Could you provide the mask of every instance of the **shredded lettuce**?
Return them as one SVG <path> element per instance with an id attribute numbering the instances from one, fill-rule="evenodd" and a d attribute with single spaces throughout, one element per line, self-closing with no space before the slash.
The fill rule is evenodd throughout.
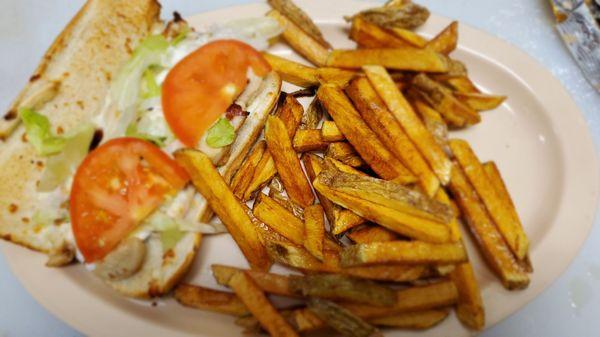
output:
<path id="1" fill-rule="evenodd" d="M 49 156 L 61 152 L 65 146 L 66 140 L 62 137 L 54 135 L 51 129 L 51 125 L 47 117 L 29 108 L 20 108 L 19 113 L 20 117 L 25 127 L 27 136 L 28 142 L 33 145 L 37 153 L 42 156 Z"/>
<path id="2" fill-rule="evenodd" d="M 232 144 L 235 139 L 235 130 L 233 126 L 229 120 L 222 117 L 210 128 L 207 131 L 206 141 L 209 146 L 214 148 L 218 148 L 226 146 Z"/>
<path id="3" fill-rule="evenodd" d="M 125 134 L 127 137 L 131 137 L 143 139 L 151 142 L 160 147 L 164 147 L 165 146 L 165 142 L 168 138 L 165 136 L 157 136 L 150 134 L 142 132 L 138 129 L 137 124 L 133 123 L 129 125 L 129 126 L 126 130 Z"/>
<path id="4" fill-rule="evenodd" d="M 55 189 L 72 176 L 72 175 L 89 152 L 89 147 L 95 131 L 95 127 L 91 124 L 87 124 L 63 137 L 64 145 L 62 151 L 55 155 L 49 157 L 46 163 L 45 168 L 37 188 L 40 192 L 48 192 Z"/>
<path id="5" fill-rule="evenodd" d="M 171 45 L 173 46 L 177 46 L 180 43 L 185 39 L 186 39 L 188 35 L 191 30 L 189 26 L 187 25 L 185 25 L 185 26 L 179 34 L 171 41 Z"/>
<path id="6" fill-rule="evenodd" d="M 143 84 L 141 95 L 142 98 L 147 99 L 155 97 L 159 97 L 161 94 L 161 88 L 158 84 L 156 80 L 156 76 L 154 70 L 153 72 L 153 67 L 149 67 L 151 68 L 146 69 L 143 76 L 143 80 L 142 84 Z"/>

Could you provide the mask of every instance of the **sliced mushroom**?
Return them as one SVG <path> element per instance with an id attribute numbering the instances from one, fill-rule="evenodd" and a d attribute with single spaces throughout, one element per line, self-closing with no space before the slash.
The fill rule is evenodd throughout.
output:
<path id="1" fill-rule="evenodd" d="M 144 262 L 146 255 L 146 246 L 142 240 L 134 237 L 130 237 L 121 242 L 118 246 L 101 261 L 97 262 L 94 272 L 97 276 L 107 281 L 116 281 L 128 278 L 132 276 L 140 270 Z"/>

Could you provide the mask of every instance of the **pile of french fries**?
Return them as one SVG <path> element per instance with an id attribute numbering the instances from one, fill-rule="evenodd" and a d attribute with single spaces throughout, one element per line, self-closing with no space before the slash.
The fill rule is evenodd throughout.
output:
<path id="1" fill-rule="evenodd" d="M 402 24 L 402 18 L 423 8 L 405 1 L 393 1 L 380 8 L 356 14 L 351 19 L 350 38 L 357 42 L 358 50 L 333 50 L 311 20 L 290 1 L 270 0 L 273 10 L 267 14 L 282 24 L 284 41 L 315 66 L 309 66 L 266 53 L 265 57 L 284 80 L 306 89 L 290 94 L 282 93 L 276 111 L 267 119 L 263 140 L 258 141 L 230 182 L 225 181 L 203 153 L 190 149 L 177 152 L 174 157 L 189 171 L 194 184 L 229 231 L 247 259 L 251 270 L 213 264 L 214 279 L 234 292 L 226 292 L 183 283 L 175 290 L 175 297 L 183 305 L 237 316 L 236 322 L 250 332 L 266 332 L 273 336 L 292 336 L 326 327 L 346 336 L 379 336 L 378 327 L 421 329 L 432 327 L 446 318 L 453 307 L 464 326 L 480 331 L 485 325 L 484 307 L 476 277 L 463 243 L 461 223 L 467 228 L 488 265 L 508 291 L 527 287 L 532 269 L 528 254 L 529 243 L 507 189 L 494 162 L 481 163 L 465 140 L 449 139 L 449 131 L 480 123 L 482 111 L 496 108 L 506 97 L 482 93 L 471 81 L 463 64 L 449 56 L 458 44 L 458 25 L 455 21 L 431 40 L 414 32 L 415 20 Z M 305 300 L 301 306 L 277 309 L 268 299 L 269 294 Z M 300 273 L 284 275 L 267 272 L 274 262 L 294 269 Z M 296 97 L 317 94 L 306 111 Z"/>

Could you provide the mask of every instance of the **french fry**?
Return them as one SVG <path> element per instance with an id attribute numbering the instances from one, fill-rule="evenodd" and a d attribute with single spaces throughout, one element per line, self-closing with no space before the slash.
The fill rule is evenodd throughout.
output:
<path id="1" fill-rule="evenodd" d="M 510 290 L 526 288 L 529 283 L 529 278 L 513 254 L 487 212 L 485 207 L 479 199 L 476 192 L 467 179 L 460 166 L 454 164 L 452 172 L 452 178 L 449 186 L 456 201 L 470 230 L 478 244 L 479 249 L 490 267 L 500 279 L 505 288 Z"/>
<path id="2" fill-rule="evenodd" d="M 245 272 L 256 284 L 262 291 L 273 294 L 290 297 L 297 297 L 298 295 L 293 292 L 290 287 L 290 280 L 289 276 L 259 271 L 242 269 L 218 264 L 214 264 L 210 266 L 216 281 L 221 285 L 226 286 L 230 283 L 231 278 L 238 272 Z"/>
<path id="3" fill-rule="evenodd" d="M 324 121 L 322 126 L 321 129 L 321 135 L 324 141 L 331 142 L 337 142 L 344 141 L 345 137 L 343 133 L 341 132 L 337 126 L 334 121 Z"/>
<path id="4" fill-rule="evenodd" d="M 449 125 L 459 128 L 469 125 L 478 123 L 482 120 L 477 112 L 461 102 L 453 96 L 451 91 L 428 77 L 424 74 L 419 74 L 413 78 L 413 87 L 417 89 L 423 99 L 425 99 L 431 106 L 442 114 L 447 121 Z"/>
<path id="5" fill-rule="evenodd" d="M 427 161 L 434 172 L 442 184 L 446 185 L 450 179 L 451 164 L 450 160 L 444 152 L 437 144 L 435 139 L 425 127 L 403 95 L 396 87 L 385 68 L 377 66 L 367 66 L 363 68 L 372 85 L 394 116 L 400 123 L 404 130 Z"/>
<path id="6" fill-rule="evenodd" d="M 292 202 L 289 198 L 281 181 L 277 175 L 271 179 L 268 186 L 269 188 L 268 195 L 289 211 L 295 216 L 301 219 L 303 218 L 303 209 L 299 206 Z M 260 193 L 258 196 L 260 197 Z"/>
<path id="7" fill-rule="evenodd" d="M 453 95 L 460 101 L 472 109 L 478 111 L 492 110 L 498 107 L 504 102 L 507 97 L 498 95 L 490 95 L 478 93 L 472 93 L 454 92 Z"/>
<path id="8" fill-rule="evenodd" d="M 346 92 L 353 102 L 364 120 L 377 135 L 384 145 L 412 171 L 419 179 L 421 186 L 429 196 L 433 196 L 436 192 L 440 185 L 439 181 L 417 149 L 408 137 L 398 122 L 379 97 L 367 79 L 363 77 L 352 80 L 346 90 Z"/>
<path id="9" fill-rule="evenodd" d="M 245 304 L 248 309 L 257 319 L 263 328 L 268 331 L 271 336 L 285 337 L 298 336 L 294 330 L 287 322 L 277 311 L 269 301 L 265 295 L 249 276 L 242 272 L 238 272 L 231 277 L 229 284 L 241 301 Z"/>
<path id="10" fill-rule="evenodd" d="M 308 66 L 268 53 L 263 53 L 263 57 L 268 61 L 274 71 L 278 72 L 284 82 L 285 81 L 301 87 L 311 87 L 319 84 L 318 72 L 316 68 Z"/>
<path id="11" fill-rule="evenodd" d="M 417 330 L 430 328 L 438 324 L 446 318 L 447 318 L 450 312 L 448 308 L 443 309 L 438 309 L 410 312 L 384 317 L 370 319 L 369 322 L 375 325 L 380 326 L 390 327 L 404 329 L 415 329 Z"/>
<path id="12" fill-rule="evenodd" d="M 292 201 L 301 206 L 305 207 L 310 205 L 314 202 L 314 198 L 311 187 L 304 174 L 298 158 L 294 150 L 286 128 L 282 120 L 275 116 L 270 116 L 267 120 L 265 131 L 265 137 L 268 149 L 273 159 L 278 172 L 289 196 Z"/>
<path id="13" fill-rule="evenodd" d="M 371 281 L 338 274 L 314 274 L 316 275 L 298 276 L 290 276 L 290 288 L 295 293 L 307 297 L 323 298 L 333 300 L 348 301 L 356 303 L 375 305 L 387 306 L 395 304 L 395 291 L 388 287 L 375 283 Z"/>
<path id="14" fill-rule="evenodd" d="M 382 337 L 383 335 L 373 326 L 369 324 L 342 307 L 332 302 L 325 300 L 314 298 L 310 298 L 307 304 L 307 308 L 328 325 L 345 336 L 358 337 Z"/>
<path id="15" fill-rule="evenodd" d="M 262 158 L 266 150 L 266 143 L 263 141 L 259 141 L 247 157 L 238 170 L 234 176 L 230 184 L 232 190 L 235 196 L 244 202 L 244 195 L 250 184 L 252 180 L 254 173 Z"/>
<path id="16" fill-rule="evenodd" d="M 458 21 L 454 21 L 432 39 L 425 45 L 425 49 L 431 50 L 447 55 L 456 49 L 458 40 Z"/>
<path id="17" fill-rule="evenodd" d="M 377 242 L 365 244 L 358 244 L 344 248 L 341 254 L 341 262 L 344 267 L 374 264 L 394 263 L 409 264 L 453 264 L 465 262 L 467 258 L 463 245 L 459 243 L 436 244 L 417 241 L 392 241 L 388 242 Z"/>
<path id="18" fill-rule="evenodd" d="M 317 69 L 320 84 L 329 83 L 341 86 L 345 85 L 345 84 L 358 73 L 355 72 L 336 68 L 328 67 L 322 67 Z"/>
<path id="19" fill-rule="evenodd" d="M 316 129 L 322 119 L 324 114 L 324 110 L 321 105 L 317 97 L 315 96 L 309 105 L 304 114 L 300 125 L 300 129 Z"/>
<path id="20" fill-rule="evenodd" d="M 499 196 L 503 201 L 507 205 L 509 205 L 509 211 L 515 219 L 520 219 L 516 210 L 516 208 L 509 193 L 505 183 L 496 165 L 493 161 L 491 162 L 487 162 L 483 164 L 484 170 L 488 178 L 494 187 Z M 522 261 L 521 260 L 522 265 L 528 273 L 533 272 L 533 268 L 529 256 L 525 256 L 527 257 Z"/>
<path id="21" fill-rule="evenodd" d="M 445 223 L 423 218 L 396 210 L 366 199 L 361 196 L 352 195 L 341 191 L 331 184 L 332 175 L 342 173 L 329 171 L 324 171 L 318 176 L 313 185 L 316 190 L 335 203 L 348 209 L 367 219 L 405 236 L 429 242 L 440 243 L 448 242 L 450 238 L 448 227 Z"/>
<path id="22" fill-rule="evenodd" d="M 363 159 L 359 156 L 354 148 L 349 144 L 345 142 L 332 142 L 328 147 L 326 152 L 326 156 L 337 160 L 343 163 L 352 167 L 365 167 L 366 165 Z"/>
<path id="23" fill-rule="evenodd" d="M 450 88 L 456 92 L 467 93 L 480 93 L 480 91 L 470 79 L 465 75 L 463 76 L 454 76 L 447 78 L 441 80 L 442 83 Z"/>
<path id="24" fill-rule="evenodd" d="M 310 16 L 290 0 L 268 0 L 267 2 L 273 9 L 277 10 L 298 26 L 305 32 L 324 47 L 329 49 L 330 44 L 325 40 L 322 33 L 317 25 L 313 21 Z"/>
<path id="25" fill-rule="evenodd" d="M 277 21 L 284 31 L 283 31 L 282 35 L 285 40 L 292 48 L 305 57 L 314 64 L 318 66 L 324 65 L 327 61 L 329 51 L 315 39 L 306 33 L 299 27 L 285 16 L 275 9 L 266 14 Z"/>
<path id="26" fill-rule="evenodd" d="M 303 248 L 289 243 L 272 241 L 265 243 L 270 257 L 275 261 L 288 266 L 307 272 L 332 273 L 339 273 L 365 279 L 395 282 L 405 282 L 414 281 L 432 274 L 428 266 L 420 265 L 413 266 L 399 265 L 374 265 L 362 267 L 358 267 L 342 268 L 340 264 L 340 258 L 337 252 L 329 250 L 324 250 L 324 257 L 323 261 L 319 261 Z"/>
<path id="27" fill-rule="evenodd" d="M 357 214 L 350 210 L 342 208 L 336 217 L 332 225 L 331 232 L 334 235 L 338 235 L 343 233 L 366 222 L 366 220 Z"/>
<path id="28" fill-rule="evenodd" d="M 306 129 L 304 130 L 298 130 L 295 135 L 293 139 L 293 148 L 298 152 L 305 152 L 321 150 L 325 150 L 328 146 L 330 142 L 323 140 L 320 129 Z"/>
<path id="29" fill-rule="evenodd" d="M 206 288 L 187 284 L 180 284 L 175 288 L 174 297 L 179 303 L 185 306 L 203 310 L 212 311 L 237 316 L 243 316 L 250 313 L 244 304 L 235 294 Z"/>
<path id="30" fill-rule="evenodd" d="M 410 97 L 412 98 L 411 102 L 423 121 L 425 126 L 433 136 L 439 147 L 443 149 L 446 153 L 450 153 L 448 142 L 448 128 L 446 123 L 439 112 L 432 108 L 419 97 Z"/>
<path id="31" fill-rule="evenodd" d="M 217 215 L 226 227 L 248 261 L 253 269 L 266 270 L 270 267 L 270 262 L 255 226 L 242 205 L 235 196 L 223 178 L 215 168 L 209 158 L 201 152 L 189 149 L 175 151 L 174 156 L 178 163 L 184 167 L 190 176 L 195 187 L 206 199 L 210 207 Z M 206 183 L 209 180 L 210 184 Z"/>
<path id="32" fill-rule="evenodd" d="M 290 139 L 293 139 L 296 132 L 301 122 L 302 118 L 304 114 L 304 110 L 303 106 L 299 103 L 297 99 L 291 95 L 285 95 L 283 103 L 277 110 L 275 114 L 283 123 Z"/>
<path id="33" fill-rule="evenodd" d="M 529 241 L 518 218 L 513 215 L 510 204 L 501 198 L 487 176 L 483 167 L 467 142 L 463 140 L 454 139 L 450 141 L 450 146 L 459 164 L 462 168 L 470 182 L 488 211 L 490 216 L 494 221 L 499 231 L 506 241 L 511 251 L 514 253 L 518 260 L 523 260 L 527 254 L 529 245 Z"/>
<path id="34" fill-rule="evenodd" d="M 416 48 L 424 48 L 428 41 L 424 38 L 416 33 L 410 30 L 398 27 L 390 29 L 393 34 L 398 37 L 407 42 L 412 46 Z"/>
<path id="35" fill-rule="evenodd" d="M 325 230 L 324 217 L 324 212 L 321 205 L 313 205 L 306 208 L 304 214 L 305 218 L 304 223 L 304 247 L 315 257 L 321 261 L 323 258 L 323 250 Z"/>
<path id="36" fill-rule="evenodd" d="M 399 240 L 399 236 L 395 233 L 381 226 L 377 225 L 365 225 L 346 234 L 347 237 L 355 243 L 359 244 L 361 243 L 384 242 Z"/>
<path id="37" fill-rule="evenodd" d="M 361 16 L 356 16 L 352 21 L 350 33 L 350 39 L 354 40 L 360 48 L 386 48 L 407 47 L 412 46 L 403 39 L 396 36 L 387 30 L 365 20 Z"/>
<path id="38" fill-rule="evenodd" d="M 438 73 L 448 71 L 449 65 L 447 58 L 443 55 L 432 51 L 413 48 L 405 48 L 383 49 L 376 49 L 340 50 L 331 51 L 327 60 L 327 66 L 348 69 L 357 69 L 367 65 L 379 65 L 389 69 L 409 71 L 414 71 Z"/>
<path id="39" fill-rule="evenodd" d="M 360 155 L 378 175 L 385 179 L 392 179 L 396 178 L 401 179 L 407 183 L 415 181 L 415 177 L 390 153 L 369 128 L 362 119 L 350 101 L 341 89 L 333 85 L 325 84 L 319 88 L 317 95 L 322 104 L 336 123 L 339 128 Z"/>
<path id="40" fill-rule="evenodd" d="M 276 173 L 275 164 L 271 155 L 267 149 L 263 155 L 261 159 L 254 170 L 252 178 L 244 192 L 242 200 L 247 201 L 251 199 L 253 194 L 257 191 L 261 189 L 266 186 Z"/>

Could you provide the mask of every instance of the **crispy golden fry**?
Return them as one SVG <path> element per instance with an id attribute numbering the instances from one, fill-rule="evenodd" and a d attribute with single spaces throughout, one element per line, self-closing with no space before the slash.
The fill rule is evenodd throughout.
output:
<path id="1" fill-rule="evenodd" d="M 321 261 L 323 258 L 323 251 L 325 231 L 324 216 L 324 211 L 321 205 L 312 205 L 304 209 L 304 214 L 305 218 L 304 223 L 304 247 L 315 257 Z"/>
<path id="2" fill-rule="evenodd" d="M 377 225 L 367 225 L 356 229 L 346 234 L 349 239 L 358 244 L 362 243 L 385 242 L 398 240 L 399 236 L 395 233 L 381 226 Z"/>
<path id="3" fill-rule="evenodd" d="M 402 39 L 407 42 L 412 46 L 418 48 L 424 48 L 428 41 L 424 38 L 413 31 L 402 28 L 392 28 L 391 31 L 394 35 Z"/>
<path id="4" fill-rule="evenodd" d="M 276 173 L 275 164 L 271 155 L 267 149 L 263 155 L 261 159 L 257 165 L 254 171 L 252 178 L 244 192 L 242 200 L 246 201 L 251 199 L 253 194 L 261 189 L 266 186 Z"/>
<path id="5" fill-rule="evenodd" d="M 291 276 L 290 281 L 290 289 L 295 293 L 307 297 L 325 298 L 325 299 L 345 301 L 375 305 L 393 305 L 395 302 L 395 291 L 390 288 L 378 284 L 371 281 L 338 274 L 314 274 L 316 275 L 298 276 Z"/>
<path id="6" fill-rule="evenodd" d="M 324 141 L 331 142 L 335 142 L 344 141 L 345 137 L 343 133 L 341 132 L 337 126 L 334 121 L 324 121 L 321 130 L 321 135 Z"/>
<path id="7" fill-rule="evenodd" d="M 350 210 L 342 208 L 336 217 L 331 229 L 331 234 L 338 235 L 343 233 L 366 222 L 366 220 L 357 214 Z"/>
<path id="8" fill-rule="evenodd" d="M 323 171 L 314 182 L 314 188 L 333 202 L 353 211 L 364 218 L 379 224 L 391 230 L 403 235 L 420 240 L 437 243 L 442 243 L 450 241 L 450 234 L 447 226 L 445 223 L 423 218 L 394 209 L 365 198 L 358 193 L 350 194 L 341 191 L 331 183 L 335 175 L 339 175 L 344 173 L 329 171 Z"/>
<path id="9" fill-rule="evenodd" d="M 253 279 L 257 286 L 265 292 L 283 296 L 294 297 L 298 296 L 290 290 L 290 280 L 288 276 L 260 271 L 248 270 L 217 264 L 212 264 L 211 269 L 216 281 L 221 285 L 227 286 L 234 275 L 239 272 L 244 272 Z"/>
<path id="10" fill-rule="evenodd" d="M 480 93 L 480 91 L 468 77 L 465 75 L 463 76 L 454 76 L 443 79 L 440 79 L 442 83 L 450 88 L 455 91 L 465 93 Z"/>
<path id="11" fill-rule="evenodd" d="M 427 8 L 420 6 L 409 1 L 398 0 L 394 0 L 381 7 L 372 8 L 359 12 L 349 19 L 353 19 L 359 16 L 376 25 L 389 29 L 397 27 L 409 29 L 414 29 L 426 22 L 430 14 Z"/>
<path id="12" fill-rule="evenodd" d="M 297 99 L 291 95 L 286 95 L 282 105 L 278 108 L 275 114 L 277 117 L 281 119 L 284 125 L 290 139 L 293 139 L 296 132 L 302 120 L 304 114 L 304 110 L 303 106 L 299 103 Z"/>
<path id="13" fill-rule="evenodd" d="M 330 273 L 339 273 L 366 279 L 395 282 L 405 282 L 417 280 L 431 275 L 430 269 L 426 266 L 420 265 L 416 266 L 394 265 L 376 265 L 361 267 L 342 268 L 340 265 L 340 258 L 337 252 L 329 250 L 324 250 L 324 260 L 320 261 L 313 257 L 309 252 L 302 248 L 289 243 L 272 241 L 265 243 L 270 256 L 273 260 L 282 264 L 305 271 L 311 272 Z"/>
<path id="14" fill-rule="evenodd" d="M 385 103 L 394 116 L 400 123 L 402 127 L 426 160 L 442 184 L 445 185 L 449 182 L 451 167 L 451 161 L 441 148 L 437 144 L 435 139 L 425 127 L 403 95 L 397 88 L 387 72 L 383 67 L 375 66 L 368 66 L 363 68 L 375 90 Z"/>
<path id="15" fill-rule="evenodd" d="M 329 83 L 342 86 L 344 85 L 357 74 L 356 72 L 330 67 L 322 67 L 318 69 L 318 76 L 320 84 Z"/>
<path id="16" fill-rule="evenodd" d="M 496 273 L 501 280 L 505 288 L 510 290 L 526 288 L 529 283 L 529 278 L 513 254 L 487 212 L 484 206 L 479 199 L 476 192 L 467 179 L 460 166 L 454 164 L 452 172 L 452 178 L 449 186 L 460 209 L 477 243 L 479 248 L 491 269 Z"/>
<path id="17" fill-rule="evenodd" d="M 439 112 L 432 108 L 419 97 L 412 97 L 411 102 L 416 111 L 418 112 L 425 126 L 433 136 L 437 144 L 447 153 L 451 153 L 448 143 L 448 128 L 446 123 Z"/>
<path id="18" fill-rule="evenodd" d="M 369 175 L 355 168 L 336 159 L 329 156 L 325 156 L 323 163 L 323 169 L 326 170 L 331 169 L 340 171 L 345 173 L 350 174 L 358 175 L 366 177 L 370 177 Z"/>
<path id="19" fill-rule="evenodd" d="M 505 239 L 507 244 L 518 260 L 523 260 L 528 253 L 529 241 L 525 233 L 518 217 L 515 217 L 511 211 L 511 205 L 501 198 L 487 176 L 483 167 L 479 160 L 472 150 L 467 142 L 463 140 L 454 139 L 450 141 L 450 146 L 458 162 L 464 171 L 470 182 L 488 211 L 490 216 L 494 221 L 499 231 Z"/>
<path id="20" fill-rule="evenodd" d="M 244 195 L 250 184 L 252 180 L 254 173 L 262 158 L 266 150 L 266 143 L 262 140 L 258 142 L 242 164 L 239 169 L 234 176 L 232 180 L 230 185 L 233 192 L 235 196 L 244 201 Z"/>
<path id="21" fill-rule="evenodd" d="M 270 336 L 278 336 L 283 337 L 298 336 L 294 330 L 287 322 L 277 311 L 269 301 L 263 292 L 247 274 L 243 272 L 238 272 L 233 275 L 229 281 L 229 285 L 234 291 L 241 301 L 245 304 L 248 309 L 257 319 L 263 328 L 269 332 Z"/>
<path id="22" fill-rule="evenodd" d="M 276 10 L 273 10 L 266 14 L 277 21 L 284 31 L 283 31 L 282 36 L 291 47 L 306 58 L 315 65 L 320 66 L 324 65 L 327 61 L 329 51 L 316 40 L 305 32 L 293 22 Z"/>
<path id="23" fill-rule="evenodd" d="M 331 48 L 330 44 L 324 39 L 323 35 L 318 27 L 307 14 L 290 0 L 267 0 L 268 4 L 274 9 L 278 11 L 284 15 L 325 48 Z"/>
<path id="24" fill-rule="evenodd" d="M 367 78 L 362 77 L 352 80 L 346 90 L 346 92 L 353 102 L 364 120 L 377 135 L 384 145 L 412 171 L 419 179 L 421 186 L 429 196 L 434 196 L 440 185 L 439 181 L 417 149 L 408 137 L 398 122 L 387 108 L 384 102 L 380 99 Z"/>
<path id="25" fill-rule="evenodd" d="M 418 74 L 413 80 L 413 87 L 417 89 L 421 95 L 431 106 L 442 114 L 447 121 L 449 125 L 460 128 L 468 124 L 474 124 L 479 123 L 481 119 L 477 111 L 462 103 L 452 95 L 451 91 L 435 81 L 431 79 L 425 74 Z"/>
<path id="26" fill-rule="evenodd" d="M 498 195 L 509 208 L 508 210 L 512 215 L 515 219 L 520 219 L 517 212 L 509 192 L 499 170 L 494 162 L 487 162 L 483 164 L 484 170 L 488 178 L 494 187 Z M 527 257 L 522 261 L 522 265 L 528 273 L 533 272 L 533 268 L 530 261 L 529 256 L 525 256 Z"/>
<path id="27" fill-rule="evenodd" d="M 320 87 L 317 94 L 322 104 L 334 120 L 339 128 L 360 155 L 378 175 L 385 179 L 392 179 L 396 178 L 401 179 L 407 183 L 415 181 L 415 177 L 388 151 L 362 119 L 350 101 L 341 89 L 333 85 L 324 84 Z"/>
<path id="28" fill-rule="evenodd" d="M 464 262 L 468 259 L 464 248 L 461 243 L 454 243 L 438 244 L 416 241 L 391 241 L 389 242 L 377 242 L 365 244 L 359 244 L 346 247 L 341 254 L 341 262 L 344 267 L 374 264 L 392 263 L 413 264 L 426 264 L 430 263 L 439 264 L 452 264 Z"/>
<path id="29" fill-rule="evenodd" d="M 369 322 L 375 325 L 382 326 L 405 329 L 425 329 L 430 328 L 438 324 L 446 318 L 447 318 L 450 312 L 449 307 L 444 309 L 437 309 L 420 311 L 410 312 L 384 317 L 370 319 Z"/>
<path id="30" fill-rule="evenodd" d="M 472 93 L 454 92 L 454 96 L 460 101 L 474 110 L 479 111 L 492 110 L 498 107 L 504 102 L 507 97 L 498 95 L 490 95 L 478 93 Z"/>
<path id="31" fill-rule="evenodd" d="M 367 165 L 364 161 L 357 153 L 353 147 L 349 144 L 345 142 L 334 142 L 329 145 L 326 152 L 326 156 L 337 160 L 343 163 L 352 167 L 364 167 Z"/>
<path id="32" fill-rule="evenodd" d="M 317 68 L 310 67 L 272 54 L 266 53 L 262 54 L 269 63 L 274 71 L 278 72 L 284 82 L 285 81 L 301 87 L 310 87 L 319 84 L 319 81 Z"/>
<path id="33" fill-rule="evenodd" d="M 307 108 L 303 117 L 300 125 L 300 129 L 316 129 L 322 119 L 324 114 L 324 110 L 321 105 L 317 97 L 315 96 Z"/>
<path id="34" fill-rule="evenodd" d="M 299 218 L 299 219 L 303 219 L 303 209 L 299 206 L 293 203 L 289 198 L 281 181 L 277 175 L 271 179 L 268 186 L 269 188 L 268 195 L 289 211 L 295 216 Z"/>
<path id="35" fill-rule="evenodd" d="M 235 294 L 187 284 L 180 284 L 175 289 L 174 294 L 174 298 L 181 304 L 188 307 L 238 316 L 242 316 L 250 313 L 244 304 Z"/>
<path id="36" fill-rule="evenodd" d="M 437 73 L 449 71 L 449 63 L 447 59 L 444 55 L 431 51 L 412 48 L 400 48 L 388 49 L 374 48 L 372 49 L 344 50 L 332 50 L 327 59 L 327 66 L 349 69 L 357 69 L 367 65 L 379 65 L 391 69 L 409 71 L 416 71 Z"/>
<path id="37" fill-rule="evenodd" d="M 304 207 L 311 205 L 314 201 L 314 198 L 311 187 L 304 174 L 298 158 L 293 148 L 285 126 L 281 119 L 275 116 L 270 116 L 267 120 L 265 131 L 265 139 L 270 153 L 273 158 L 275 165 L 288 194 L 291 200 L 297 204 Z"/>
<path id="38" fill-rule="evenodd" d="M 431 50 L 447 55 L 456 49 L 458 40 L 458 21 L 453 21 L 453 22 L 432 39 L 426 44 L 425 48 Z"/>
<path id="39" fill-rule="evenodd" d="M 195 187 L 206 199 L 211 208 L 221 220 L 247 259 L 253 269 L 266 270 L 270 267 L 270 262 L 256 228 L 251 219 L 246 212 L 244 206 L 240 203 L 222 177 L 213 165 L 210 159 L 202 152 L 190 149 L 183 149 L 175 152 L 174 156 L 178 163 L 184 167 L 190 176 Z M 209 180 L 210 184 L 206 183 Z"/>
<path id="40" fill-rule="evenodd" d="M 323 140 L 320 129 L 306 129 L 304 130 L 298 130 L 295 135 L 293 139 L 293 148 L 298 152 L 307 152 L 320 150 L 324 150 L 329 146 L 330 142 Z"/>
<path id="41" fill-rule="evenodd" d="M 373 326 L 364 321 L 339 305 L 329 301 L 315 298 L 310 298 L 307 304 L 307 308 L 328 325 L 338 332 L 345 336 L 356 337 L 383 337 L 383 335 Z"/>
<path id="42" fill-rule="evenodd" d="M 404 40 L 396 36 L 387 30 L 380 27 L 365 20 L 359 16 L 357 16 L 352 20 L 352 24 L 350 32 L 350 39 L 354 40 L 360 48 L 386 48 L 407 47 L 412 46 Z"/>

